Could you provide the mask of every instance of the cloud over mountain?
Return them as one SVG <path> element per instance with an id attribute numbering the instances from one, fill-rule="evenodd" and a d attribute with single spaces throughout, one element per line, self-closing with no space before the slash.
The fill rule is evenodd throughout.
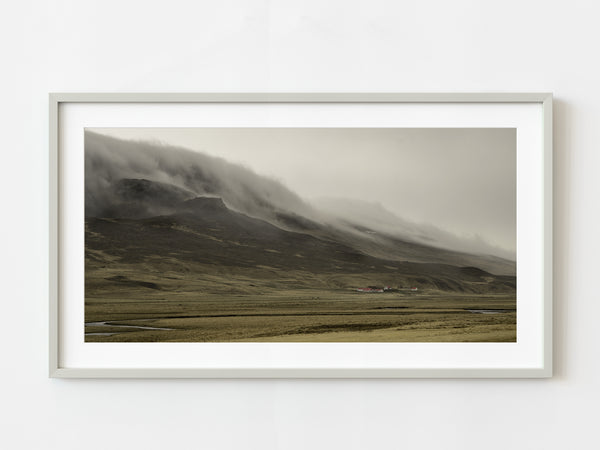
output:
<path id="1" fill-rule="evenodd" d="M 230 208 L 249 215 L 273 220 L 277 211 L 292 211 L 298 214 L 314 215 L 313 209 L 299 197 L 278 181 L 257 175 L 249 169 L 242 166 L 230 163 L 223 159 L 184 149 L 161 144 L 137 141 L 126 141 L 88 131 L 85 134 L 85 204 L 86 216 L 95 216 L 114 203 L 114 185 L 123 179 L 144 179 L 169 184 L 198 196 L 219 196 Z"/>
<path id="2" fill-rule="evenodd" d="M 172 205 L 196 197 L 219 197 L 232 210 L 267 221 L 283 228 L 304 232 L 353 245 L 365 253 L 390 259 L 422 261 L 423 246 L 479 255 L 490 255 L 490 261 L 496 261 L 487 270 L 494 268 L 498 258 L 512 259 L 508 252 L 490 245 L 477 236 L 459 237 L 428 224 L 419 224 L 405 220 L 388 211 L 380 204 L 348 199 L 321 199 L 310 204 L 277 180 L 260 175 L 248 168 L 217 157 L 161 143 L 118 139 L 86 130 L 85 137 L 85 217 L 100 217 L 118 213 L 119 217 L 168 214 Z M 506 267 L 500 272 L 511 272 L 514 265 L 502 263 Z M 448 262 L 441 251 L 437 262 Z M 467 266 L 471 262 L 463 258 L 462 263 Z"/>

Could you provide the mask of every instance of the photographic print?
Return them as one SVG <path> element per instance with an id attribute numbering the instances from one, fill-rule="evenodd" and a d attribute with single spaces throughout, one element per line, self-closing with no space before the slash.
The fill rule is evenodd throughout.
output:
<path id="1" fill-rule="evenodd" d="M 516 342 L 516 128 L 119 128 L 85 128 L 85 342 Z"/>

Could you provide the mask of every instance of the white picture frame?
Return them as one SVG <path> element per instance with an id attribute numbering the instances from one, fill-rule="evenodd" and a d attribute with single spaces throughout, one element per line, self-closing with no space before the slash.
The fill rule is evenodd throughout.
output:
<path id="1" fill-rule="evenodd" d="M 50 175 L 49 196 L 50 206 L 49 377 L 60 378 L 543 378 L 552 375 L 552 93 L 259 93 L 54 93 L 49 95 L 49 171 Z M 76 220 L 73 204 L 84 196 L 65 190 L 69 177 L 84 169 L 73 157 L 83 146 L 83 127 L 132 126 L 199 126 L 194 108 L 225 107 L 235 114 L 223 115 L 224 125 L 254 124 L 257 115 L 268 121 L 274 120 L 268 108 L 286 107 L 293 127 L 302 108 L 336 108 L 337 116 L 348 110 L 345 126 L 477 127 L 509 126 L 517 128 L 517 136 L 533 136 L 530 143 L 518 141 L 517 212 L 518 247 L 517 260 L 519 282 L 517 296 L 519 307 L 517 324 L 520 339 L 514 344 L 487 343 L 411 344 L 403 343 L 369 344 L 218 344 L 186 343 L 110 344 L 84 343 L 82 334 L 77 338 L 77 323 L 83 324 L 75 306 L 83 300 L 71 286 L 82 282 L 77 258 L 70 248 L 71 235 L 64 232 Z M 397 123 L 390 123 L 385 108 L 398 108 Z M 520 292 L 535 300 L 530 304 L 519 298 Z M 313 113 L 310 122 L 314 127 L 317 119 Z M 525 220 L 522 214 L 533 214 Z"/>

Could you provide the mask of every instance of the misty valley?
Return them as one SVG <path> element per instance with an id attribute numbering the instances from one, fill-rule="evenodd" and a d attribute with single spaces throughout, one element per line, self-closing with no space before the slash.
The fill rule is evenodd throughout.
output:
<path id="1" fill-rule="evenodd" d="M 445 232 L 434 227 L 424 228 L 389 214 L 375 211 L 361 216 L 315 207 L 277 181 L 225 160 L 175 147 L 137 141 L 128 141 L 86 131 L 85 143 L 85 342 L 516 342 L 516 285 L 515 262 L 497 255 L 460 251 L 448 244 Z M 369 212 L 369 205 L 356 203 L 355 209 Z"/>

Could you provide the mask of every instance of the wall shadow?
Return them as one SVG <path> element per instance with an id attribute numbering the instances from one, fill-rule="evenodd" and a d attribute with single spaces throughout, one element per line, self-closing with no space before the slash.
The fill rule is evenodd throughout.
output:
<path id="1" fill-rule="evenodd" d="M 555 378 L 566 378 L 568 374 L 567 354 L 568 342 L 567 328 L 568 318 L 568 290 L 570 275 L 570 268 L 568 264 L 570 260 L 570 218 L 571 207 L 570 202 L 572 179 L 572 164 L 570 148 L 572 127 L 572 106 L 560 98 L 555 98 L 553 102 L 553 242 L 553 361 Z"/>

